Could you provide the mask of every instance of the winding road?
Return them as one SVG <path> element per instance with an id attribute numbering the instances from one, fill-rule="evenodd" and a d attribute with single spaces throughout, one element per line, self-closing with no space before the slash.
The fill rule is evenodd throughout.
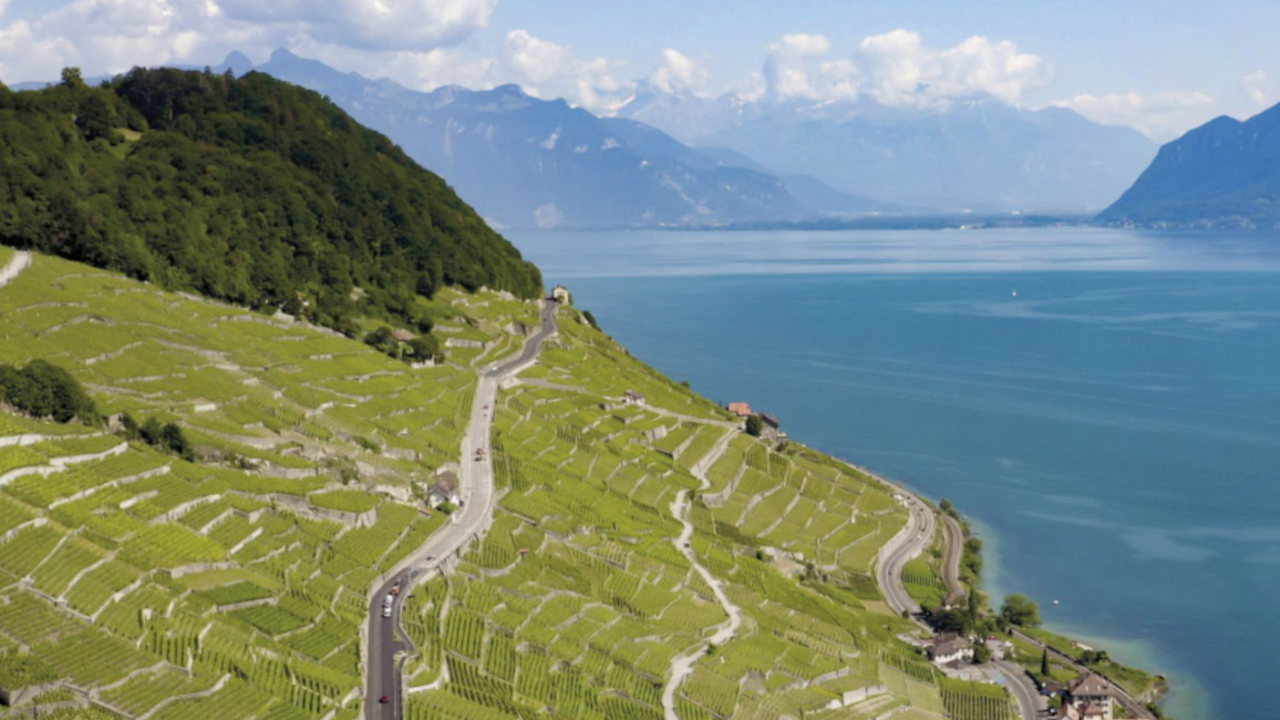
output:
<path id="1" fill-rule="evenodd" d="M 947 602 L 953 605 L 966 598 L 967 594 L 960 580 L 960 566 L 963 554 L 964 534 L 959 522 L 953 516 L 943 513 L 942 517 L 944 525 L 945 553 L 943 568 L 943 579 L 948 591 Z"/>
<path id="2" fill-rule="evenodd" d="M 881 550 L 877 567 L 877 582 L 883 591 L 887 603 L 895 614 L 906 612 L 913 615 L 920 612 L 920 607 L 906 591 L 902 578 L 902 573 L 906 563 L 921 554 L 932 541 L 936 528 L 936 520 L 933 510 L 918 498 L 895 485 L 889 484 L 894 488 L 908 512 L 908 522 Z"/>
<path id="3" fill-rule="evenodd" d="M 688 490 L 680 491 L 670 506 L 671 513 L 682 525 L 682 532 L 673 542 L 678 551 L 682 553 L 710 587 L 729 618 L 717 628 L 713 635 L 702 642 L 693 650 L 672 658 L 670 676 L 663 690 L 662 699 L 664 720 L 680 720 L 675 708 L 675 699 L 680 685 L 693 670 L 694 665 L 707 651 L 710 644 L 722 645 L 732 639 L 742 623 L 742 611 L 730 601 L 720 581 L 712 575 L 708 569 L 699 562 L 691 544 L 694 528 L 688 517 Z M 707 456 L 691 469 L 692 474 L 701 482 L 700 489 L 705 490 L 711 486 L 705 472 L 722 456 L 736 432 L 731 431 L 723 436 Z"/>
<path id="4" fill-rule="evenodd" d="M 450 522 L 435 533 L 422 545 L 381 578 L 382 584 L 371 596 L 367 632 L 365 720 L 399 720 L 404 717 L 402 677 L 398 659 L 414 650 L 401 627 L 401 607 L 411 582 L 459 556 L 469 543 L 480 540 L 491 524 L 497 499 L 494 483 L 491 455 L 487 453 L 476 458 L 476 450 L 488 448 L 492 433 L 493 409 L 500 383 L 535 363 L 543 342 L 557 333 L 556 318 L 558 302 L 546 300 L 541 315 L 541 327 L 526 343 L 521 353 L 513 359 L 480 370 L 469 422 L 461 444 L 460 479 L 462 503 Z M 393 598 L 392 618 L 382 617 L 383 600 L 397 582 L 402 582 L 403 592 Z M 379 702 L 385 696 L 388 702 Z"/>
<path id="5" fill-rule="evenodd" d="M 996 661 L 994 665 L 1006 682 L 1006 686 L 1018 704 L 1020 713 L 1024 720 L 1035 720 L 1042 717 L 1047 707 L 1047 701 L 1039 692 L 1037 687 L 1021 666 L 1008 661 Z"/>

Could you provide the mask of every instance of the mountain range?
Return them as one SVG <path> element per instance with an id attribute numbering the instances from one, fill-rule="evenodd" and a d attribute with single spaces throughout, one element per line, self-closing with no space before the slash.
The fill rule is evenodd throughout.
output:
<path id="1" fill-rule="evenodd" d="M 1100 221 L 1119 224 L 1230 227 L 1280 226 L 1280 104 L 1243 122 L 1223 115 L 1191 131 L 1163 146 L 1150 166 L 1120 199 L 1098 216 Z"/>
<path id="2" fill-rule="evenodd" d="M 749 155 L 779 174 L 804 172 L 842 191 L 928 212 L 1096 212 L 1116 199 L 1155 155 L 1156 144 L 1133 129 L 1096 124 L 1066 108 L 1022 109 L 986 96 L 975 96 L 926 107 L 891 107 L 864 97 L 849 101 L 823 102 L 792 100 L 746 102 L 732 93 L 711 99 L 684 92 L 666 92 L 643 85 L 617 114 L 654 125 L 693 145 L 713 144 Z"/>
<path id="3" fill-rule="evenodd" d="M 553 228 L 713 225 L 749 221 L 793 221 L 819 215 L 796 196 L 814 191 L 834 195 L 834 204 L 857 213 L 880 209 L 875 202 L 844 195 L 813 180 L 794 192 L 788 182 L 762 169 L 746 167 L 688 147 L 655 128 L 624 118 L 602 118 L 562 101 L 534 98 L 513 84 L 479 92 L 451 85 L 420 93 L 387 80 L 372 80 L 279 50 L 255 70 L 322 92 L 361 122 L 394 138 L 413 159 L 443 176 L 485 217 L 497 226 Z"/>
<path id="4" fill-rule="evenodd" d="M 599 116 L 560 100 L 539 100 L 513 84 L 482 91 L 447 85 L 429 92 L 415 91 L 387 79 L 370 79 L 277 49 L 266 63 L 258 65 L 235 52 L 213 70 L 241 75 L 253 70 L 323 93 L 362 124 L 386 134 L 420 164 L 444 177 L 492 226 L 514 228 L 607 228 L 785 223 L 882 215 L 1034 212 L 1085 215 L 1106 207 L 1125 190 L 1155 155 L 1155 144 L 1135 130 L 1096 124 L 1067 109 L 1024 110 L 988 97 L 972 97 L 932 107 L 889 107 L 865 98 L 847 102 L 747 101 L 735 95 L 708 98 L 681 91 L 661 91 L 642 81 L 630 100 L 610 116 Z"/>

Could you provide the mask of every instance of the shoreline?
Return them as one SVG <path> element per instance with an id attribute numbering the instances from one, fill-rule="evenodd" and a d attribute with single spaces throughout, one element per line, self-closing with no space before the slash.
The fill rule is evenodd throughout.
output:
<path id="1" fill-rule="evenodd" d="M 1157 684 L 1154 702 L 1167 717 L 1179 720 L 1203 720 L 1210 717 L 1208 697 L 1193 676 L 1179 671 L 1170 671 L 1155 658 L 1154 650 L 1141 641 L 1112 638 L 1051 621 L 1042 611 L 1041 629 L 1064 638 L 1078 646 L 1105 651 L 1117 665 L 1149 674 Z M 1009 594 L 1009 589 L 997 579 L 1002 574 L 998 549 L 998 536 L 989 526 L 956 509 L 956 514 L 971 531 L 964 537 L 978 537 L 983 543 L 980 555 L 983 561 L 982 575 L 978 578 L 977 588 L 987 594 L 989 604 Z M 827 453 L 854 469 L 897 491 L 911 495 L 941 515 L 938 503 L 901 480 L 892 479 L 840 456 Z"/>

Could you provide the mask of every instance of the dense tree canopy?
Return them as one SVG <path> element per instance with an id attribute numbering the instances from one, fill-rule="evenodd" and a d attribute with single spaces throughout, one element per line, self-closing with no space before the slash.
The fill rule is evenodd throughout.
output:
<path id="1" fill-rule="evenodd" d="M 97 424 L 100 419 L 93 401 L 70 373 L 64 369 L 42 360 L 34 360 L 21 369 L 5 364 L 0 364 L 0 401 L 24 413 L 37 418 L 50 418 L 63 424 L 77 418 L 86 424 Z"/>
<path id="2" fill-rule="evenodd" d="M 1027 628 L 1037 628 L 1041 623 L 1040 612 L 1036 603 L 1020 594 L 1013 594 L 1006 597 L 1000 611 L 1000 616 L 1006 623 Z"/>
<path id="3" fill-rule="evenodd" d="M 0 243 L 32 248 L 259 309 L 279 308 L 352 333 L 354 315 L 382 316 L 427 330 L 430 322 L 415 309 L 415 295 L 429 296 L 444 284 L 509 290 L 522 297 L 534 297 L 542 288 L 539 271 L 493 230 L 437 176 L 419 167 L 385 137 L 362 127 L 319 94 L 255 73 L 242 77 L 166 69 L 136 69 L 99 88 L 88 88 L 74 71 L 65 72 L 62 84 L 35 92 L 12 93 L 0 85 Z"/>

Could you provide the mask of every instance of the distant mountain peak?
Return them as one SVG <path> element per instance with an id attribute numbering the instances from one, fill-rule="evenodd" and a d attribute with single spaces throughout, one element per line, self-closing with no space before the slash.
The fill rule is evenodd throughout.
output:
<path id="1" fill-rule="evenodd" d="M 724 165 L 654 128 L 630 120 L 617 127 L 581 108 L 573 108 L 563 99 L 540 99 L 516 84 L 505 84 L 484 91 L 449 85 L 424 93 L 340 71 L 281 49 L 257 69 L 323 93 L 365 125 L 384 132 L 420 164 L 440 174 L 492 224 L 508 227 L 610 227 L 708 225 L 742 222 L 775 222 L 814 218 L 820 214 L 802 204 L 776 175 L 744 167 Z M 856 205 L 860 199 L 839 199 Z"/>
<path id="2" fill-rule="evenodd" d="M 1163 146 L 1148 168 L 1116 202 L 1099 215 L 1098 219 L 1106 222 L 1158 226 L 1233 227 L 1280 227 L 1280 108 L 1278 104 L 1244 121 L 1226 116 L 1217 117 Z"/>
<path id="3" fill-rule="evenodd" d="M 240 51 L 232 51 L 226 57 L 220 67 L 224 69 L 228 69 L 238 76 L 242 75 L 252 70 L 254 66 L 253 61 Z"/>

